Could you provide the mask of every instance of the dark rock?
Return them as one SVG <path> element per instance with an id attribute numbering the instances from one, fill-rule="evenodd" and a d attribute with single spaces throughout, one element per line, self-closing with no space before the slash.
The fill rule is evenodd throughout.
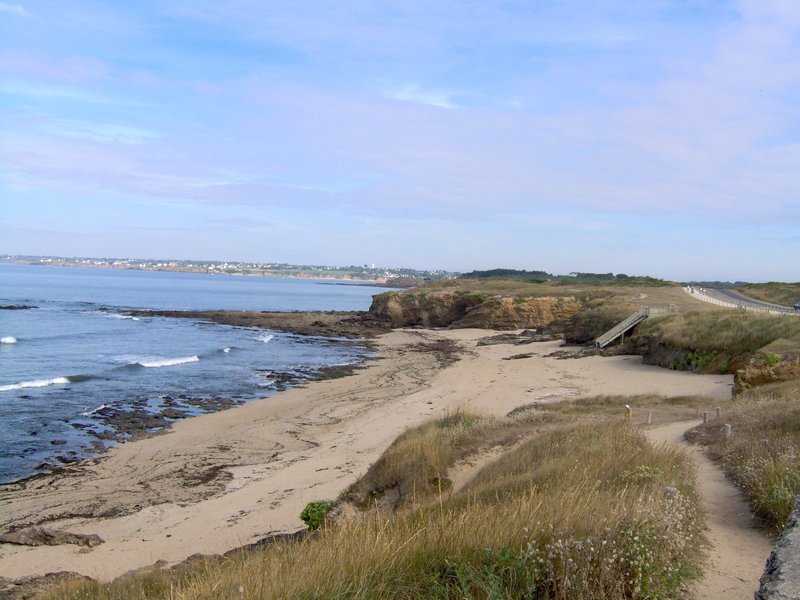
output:
<path id="1" fill-rule="evenodd" d="M 71 580 L 93 581 L 90 578 L 73 572 L 63 572 L 48 573 L 43 576 L 35 576 L 12 580 L 0 577 L 0 600 L 26 600 L 34 598 L 45 592 L 53 586 Z"/>
<path id="2" fill-rule="evenodd" d="M 754 596 L 755 600 L 797 600 L 800 596 L 800 498 L 798 498 L 793 511 L 788 520 L 785 528 L 767 562 L 765 570 L 760 580 L 760 587 Z"/>
<path id="3" fill-rule="evenodd" d="M 522 354 L 518 354 L 503 358 L 503 360 L 517 360 L 522 359 L 531 358 L 539 355 L 536 353 L 524 353 Z"/>
<path id="4" fill-rule="evenodd" d="M 0 535 L 0 543 L 5 543 L 18 545 L 37 546 L 47 545 L 51 546 L 65 544 L 75 544 L 87 547 L 95 547 L 105 542 L 96 534 L 79 534 L 58 530 L 39 527 L 33 527 L 10 533 Z"/>
<path id="5" fill-rule="evenodd" d="M 163 417 L 167 419 L 176 420 L 182 419 L 187 417 L 188 413 L 177 409 L 168 407 L 162 410 L 160 414 Z"/>

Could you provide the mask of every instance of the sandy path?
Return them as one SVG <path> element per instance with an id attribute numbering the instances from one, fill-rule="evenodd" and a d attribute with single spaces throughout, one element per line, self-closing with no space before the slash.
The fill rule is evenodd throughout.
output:
<path id="1" fill-rule="evenodd" d="M 708 537 L 711 544 L 708 563 L 704 577 L 695 586 L 693 590 L 699 600 L 752 600 L 773 545 L 768 536 L 755 528 L 749 507 L 739 491 L 727 479 L 721 470 L 698 449 L 682 440 L 684 432 L 696 425 L 697 421 L 687 422 L 683 421 L 669 424 L 646 431 L 649 439 L 656 443 L 679 443 L 688 450 L 698 467 L 698 480 L 703 506 L 708 516 Z"/>
<path id="2" fill-rule="evenodd" d="M 38 523 L 78 533 L 98 533 L 106 542 L 90 551 L 76 546 L 29 547 L 0 544 L 0 574 L 12 578 L 65 570 L 104 580 L 160 560 L 176 563 L 195 553 L 220 553 L 255 541 L 272 532 L 293 532 L 302 526 L 298 516 L 307 501 L 335 497 L 367 469 L 402 430 L 450 410 L 465 409 L 479 413 L 503 415 L 518 406 L 535 402 L 549 402 L 600 394 L 704 395 L 717 399 L 730 398 L 731 376 L 695 375 L 641 365 L 641 357 L 590 357 L 578 360 L 558 360 L 546 356 L 560 347 L 557 341 L 520 346 L 502 345 L 476 347 L 476 340 L 492 334 L 484 330 L 435 331 L 394 331 L 378 339 L 380 359 L 349 378 L 314 383 L 232 409 L 179 422 L 169 434 L 122 445 L 71 475 L 37 479 L 22 485 L 0 487 L 0 532 Z M 446 365 L 425 344 L 443 340 L 463 347 L 460 361 Z M 535 354 L 529 358 L 511 359 L 522 352 Z"/>

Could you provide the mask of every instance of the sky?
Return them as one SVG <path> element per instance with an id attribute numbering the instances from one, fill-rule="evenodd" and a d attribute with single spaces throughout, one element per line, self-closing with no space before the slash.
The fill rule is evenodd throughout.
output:
<path id="1" fill-rule="evenodd" d="M 497 267 L 649 275 L 677 280 L 800 280 L 800 0 L 288 0 L 137 0 L 0 0 L 0 254 L 233 260 L 338 265 L 364 264 L 464 271 Z"/>

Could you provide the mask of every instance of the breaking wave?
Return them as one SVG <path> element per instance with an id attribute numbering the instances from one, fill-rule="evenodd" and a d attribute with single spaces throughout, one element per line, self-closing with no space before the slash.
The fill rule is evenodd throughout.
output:
<path id="1" fill-rule="evenodd" d="M 53 377 L 55 378 L 31 380 L 0 386 L 0 392 L 4 392 L 28 388 L 36 388 L 45 387 L 53 385 L 64 385 L 74 383 L 79 383 L 100 378 L 93 375 L 88 375 L 78 374 L 80 375 Z"/>
<path id="2" fill-rule="evenodd" d="M 67 384 L 71 383 L 71 379 L 68 377 L 57 377 L 55 378 L 34 380 L 18 382 L 18 383 L 0 386 L 0 392 L 4 392 L 27 388 L 33 388 L 46 387 L 52 385 Z"/>
<path id="3" fill-rule="evenodd" d="M 0 344 L 16 344 L 18 340 L 15 337 L 11 336 L 6 336 L 1 338 L 0 339 Z"/>
<path id="4" fill-rule="evenodd" d="M 190 363 L 199 362 L 201 358 L 197 355 L 192 355 L 194 356 L 171 358 L 147 360 L 140 360 L 132 365 L 148 368 L 155 368 L 180 365 Z"/>

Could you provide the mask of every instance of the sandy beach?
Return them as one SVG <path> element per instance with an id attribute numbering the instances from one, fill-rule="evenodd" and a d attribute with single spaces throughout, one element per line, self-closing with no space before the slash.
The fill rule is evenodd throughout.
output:
<path id="1" fill-rule="evenodd" d="M 221 553 L 256 541 L 272 533 L 293 532 L 303 527 L 298 515 L 308 501 L 335 497 L 369 467 L 401 431 L 426 419 L 460 409 L 482 414 L 503 415 L 522 404 L 554 402 L 602 394 L 700 395 L 719 401 L 730 398 L 733 376 L 689 374 L 643 365 L 640 356 L 592 357 L 562 360 L 546 356 L 560 349 L 560 342 L 477 346 L 477 340 L 493 335 L 487 330 L 397 330 L 375 339 L 379 357 L 350 377 L 312 383 L 236 408 L 179 422 L 167 434 L 121 445 L 65 474 L 38 478 L 0 488 L 0 533 L 33 525 L 101 536 L 105 543 L 91 549 L 73 545 L 35 547 L 0 544 L 0 575 L 11 579 L 69 570 L 104 581 L 160 560 L 175 564 L 196 553 Z"/>

